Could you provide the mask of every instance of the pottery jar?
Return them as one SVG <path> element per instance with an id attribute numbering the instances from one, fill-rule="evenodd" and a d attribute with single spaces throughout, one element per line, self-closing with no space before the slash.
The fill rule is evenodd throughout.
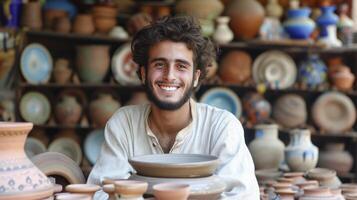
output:
<path id="1" fill-rule="evenodd" d="M 327 46 L 328 47 L 335 47 L 342 46 L 342 42 L 337 38 L 337 27 L 336 25 L 338 21 L 338 16 L 334 13 L 335 7 L 336 6 L 322 6 L 321 9 L 322 14 L 316 19 L 316 21 L 319 26 L 320 33 L 320 37 L 318 41 L 319 42 Z"/>
<path id="2" fill-rule="evenodd" d="M 271 106 L 269 102 L 261 95 L 258 93 L 248 92 L 250 93 L 245 94 L 243 98 L 243 108 L 245 113 L 248 118 L 249 121 L 254 124 L 267 122 L 270 117 L 271 111 Z"/>
<path id="3" fill-rule="evenodd" d="M 283 24 L 285 31 L 289 34 L 290 38 L 295 39 L 308 39 L 313 31 L 315 27 L 315 24 L 313 20 L 309 18 L 309 13 L 310 15 L 311 11 L 309 8 L 296 8 L 288 10 L 287 17 Z"/>
<path id="4" fill-rule="evenodd" d="M 73 125 L 77 124 L 81 116 L 82 110 L 82 108 L 80 104 L 79 104 L 74 96 L 63 96 L 60 101 L 55 107 L 55 114 L 57 121 L 59 124 L 68 125 Z"/>
<path id="5" fill-rule="evenodd" d="M 154 195 L 157 200 L 169 200 L 167 199 L 174 200 L 187 200 L 188 197 L 190 193 L 190 187 L 188 184 L 176 183 L 163 183 L 159 184 L 153 185 Z"/>
<path id="6" fill-rule="evenodd" d="M 265 10 L 261 4 L 255 0 L 232 0 L 228 6 L 226 11 L 226 15 L 228 15 L 231 19 L 229 25 L 233 32 L 236 38 L 241 39 L 247 40 L 255 38 L 258 33 L 260 27 L 263 22 L 265 14 Z"/>
<path id="7" fill-rule="evenodd" d="M 29 160 L 25 153 L 24 146 L 28 134 L 33 127 L 33 123 L 15 122 L 0 122 L 0 189 L 0 199 L 17 199 L 36 200 L 46 198 L 53 194 L 53 186 L 49 179 Z"/>
<path id="8" fill-rule="evenodd" d="M 325 83 L 327 79 L 327 68 L 325 64 L 319 57 L 317 54 L 312 54 L 314 55 L 309 55 L 307 59 L 300 64 L 299 71 L 299 80 L 302 85 L 307 87 L 308 88 L 315 88 L 319 86 L 320 85 Z"/>
<path id="9" fill-rule="evenodd" d="M 351 154 L 347 151 L 343 150 L 345 146 L 344 143 L 329 143 L 325 145 L 325 150 L 320 153 L 318 164 L 319 167 L 327 168 L 331 169 L 336 170 L 337 174 L 341 175 L 346 174 L 350 171 L 353 165 L 353 158 Z"/>
<path id="10" fill-rule="evenodd" d="M 91 102 L 89 106 L 89 110 L 90 118 L 93 124 L 98 127 L 104 127 L 111 116 L 115 113 L 117 109 L 121 106 L 119 102 L 113 99 L 111 95 L 107 94 L 101 94 L 97 99 Z"/>
<path id="11" fill-rule="evenodd" d="M 115 192 L 120 196 L 119 200 L 144 200 L 143 195 L 147 190 L 148 186 L 148 182 L 129 180 L 123 180 L 121 181 L 116 181 L 114 182 L 115 188 Z"/>
<path id="12" fill-rule="evenodd" d="M 72 71 L 69 67 L 69 60 L 62 58 L 60 58 L 56 60 L 53 72 L 53 76 L 55 83 L 63 84 L 68 83 L 69 83 L 72 75 Z"/>
<path id="13" fill-rule="evenodd" d="M 101 33 L 105 33 L 105 34 L 109 32 L 115 27 L 116 23 L 116 18 L 102 17 L 95 17 L 94 20 L 94 24 L 96 31 L 97 32 Z"/>
<path id="14" fill-rule="evenodd" d="M 95 29 L 94 26 L 93 19 L 92 15 L 88 14 L 79 14 L 75 17 L 73 25 L 73 31 L 74 33 L 85 34 L 91 34 L 93 33 Z"/>
<path id="15" fill-rule="evenodd" d="M 247 52 L 234 50 L 230 52 L 226 55 L 225 55 L 220 64 L 219 71 L 219 76 L 222 80 L 223 82 L 228 83 L 237 84 L 241 84 L 248 80 L 251 76 L 252 71 L 251 73 L 252 58 Z"/>
<path id="16" fill-rule="evenodd" d="M 48 10 L 44 10 L 44 22 L 45 28 L 52 29 L 54 24 L 55 19 L 64 17 L 68 17 L 68 13 L 64 10 L 56 9 L 46 9 Z"/>
<path id="17" fill-rule="evenodd" d="M 348 15 L 349 8 L 348 4 L 345 3 L 341 5 L 339 11 L 340 11 L 339 16 L 339 20 L 337 24 L 338 36 L 338 38 L 342 41 L 343 45 L 349 45 L 353 44 L 353 36 L 354 22 Z"/>
<path id="18" fill-rule="evenodd" d="M 76 48 L 77 52 L 76 61 L 76 65 L 79 76 L 82 81 L 90 83 L 100 83 L 104 78 L 108 71 L 109 67 L 110 60 L 109 53 L 109 45 L 81 45 Z"/>
<path id="19" fill-rule="evenodd" d="M 41 29 L 42 27 L 41 7 L 41 3 L 38 1 L 29 1 L 31 2 L 24 3 L 23 6 L 22 14 L 22 18 L 21 23 L 22 21 L 22 26 L 27 27 L 31 29 Z"/>
<path id="20" fill-rule="evenodd" d="M 216 19 L 217 24 L 215 32 L 213 34 L 213 40 L 218 43 L 223 44 L 228 43 L 233 40 L 234 36 L 228 25 L 229 20 L 230 20 L 228 16 L 221 16 Z"/>
<path id="21" fill-rule="evenodd" d="M 307 129 L 295 129 L 290 132 L 290 141 L 289 145 L 285 149 L 285 158 L 288 165 L 291 171 L 305 172 L 306 171 L 312 169 L 316 166 L 318 159 L 318 148 L 312 144 L 311 139 L 311 132 Z"/>
<path id="22" fill-rule="evenodd" d="M 266 14 L 266 16 L 277 18 L 279 18 L 283 15 L 283 11 L 284 11 L 282 7 L 279 3 L 278 0 L 269 0 L 268 3 L 265 8 Z"/>
<path id="23" fill-rule="evenodd" d="M 65 16 L 65 17 L 56 18 L 54 21 L 54 29 L 56 32 L 63 33 L 69 33 L 71 29 L 71 23 L 69 17 Z"/>
<path id="24" fill-rule="evenodd" d="M 272 168 L 277 169 L 281 163 L 284 159 L 284 150 L 285 146 L 283 142 L 279 140 L 278 135 L 278 126 L 274 124 L 263 124 L 255 126 L 256 132 L 256 136 L 254 140 L 249 144 L 249 149 L 252 155 L 253 159 L 256 169 L 268 169 Z"/>
<path id="25" fill-rule="evenodd" d="M 337 68 L 334 74 L 333 73 L 331 78 L 334 86 L 338 89 L 341 90 L 348 90 L 352 89 L 355 78 L 354 74 L 352 72 L 351 74 L 350 68 L 345 66 L 341 66 L 338 70 Z"/>

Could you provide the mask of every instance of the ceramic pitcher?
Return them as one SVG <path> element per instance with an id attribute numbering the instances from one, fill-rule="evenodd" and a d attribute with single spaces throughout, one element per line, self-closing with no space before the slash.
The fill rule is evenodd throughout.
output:
<path id="1" fill-rule="evenodd" d="M 291 171 L 297 171 L 304 172 L 309 170 L 315 168 L 318 160 L 318 148 L 312 144 L 311 139 L 311 135 L 310 130 L 306 129 L 295 129 L 290 132 L 290 141 L 289 145 L 285 148 L 285 158 L 288 165 Z"/>

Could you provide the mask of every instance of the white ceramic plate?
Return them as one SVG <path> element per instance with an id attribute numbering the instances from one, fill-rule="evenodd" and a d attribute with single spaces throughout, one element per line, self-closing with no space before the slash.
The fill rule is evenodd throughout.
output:
<path id="1" fill-rule="evenodd" d="M 81 163 L 82 159 L 82 152 L 80 147 L 78 143 L 72 139 L 62 137 L 64 138 L 59 138 L 55 140 L 49 145 L 48 150 L 50 152 L 56 152 L 61 153 L 67 156 L 77 163 L 78 165 Z"/>
<path id="2" fill-rule="evenodd" d="M 36 125 L 38 125 L 45 124 L 48 119 L 49 119 L 51 111 L 51 106 L 49 101 L 46 96 L 38 92 L 29 92 L 22 96 L 22 97 L 20 101 L 20 113 L 22 117 L 25 121 L 32 122 Z"/>
<path id="3" fill-rule="evenodd" d="M 102 144 L 104 141 L 104 130 L 102 129 L 96 129 L 98 130 L 93 130 L 92 132 L 88 134 L 84 142 L 84 151 L 85 155 L 91 164 L 95 164 L 96 161 L 100 153 Z"/>

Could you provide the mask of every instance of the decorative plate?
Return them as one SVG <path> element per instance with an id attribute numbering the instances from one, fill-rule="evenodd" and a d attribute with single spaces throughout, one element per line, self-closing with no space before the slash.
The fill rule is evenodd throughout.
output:
<path id="1" fill-rule="evenodd" d="M 284 89 L 292 86 L 295 82 L 297 75 L 297 71 L 295 63 L 293 59 L 287 54 L 283 52 L 274 50 L 272 51 L 268 51 L 261 54 L 256 58 L 253 64 L 253 77 L 254 81 L 258 84 L 263 83 L 267 85 L 267 86 L 271 88 Z"/>
<path id="2" fill-rule="evenodd" d="M 46 148 L 44 144 L 38 139 L 31 137 L 27 137 L 25 144 L 25 149 L 26 155 L 30 158 L 36 155 L 46 152 L 47 149 Z"/>
<path id="3" fill-rule="evenodd" d="M 78 164 L 77 164 L 71 159 L 65 155 L 55 152 L 47 152 L 35 156 L 31 158 L 31 160 L 34 164 L 37 167 L 47 176 L 51 176 L 55 175 L 63 177 L 71 184 L 76 184 L 85 183 L 85 178 L 81 169 Z"/>
<path id="4" fill-rule="evenodd" d="M 32 43 L 26 47 L 22 53 L 21 57 L 20 66 L 21 72 L 26 81 L 32 84 L 36 84 L 47 83 L 50 79 L 53 68 L 53 61 L 51 56 L 47 48 L 42 45 L 38 43 Z"/>
<path id="5" fill-rule="evenodd" d="M 128 160 L 129 162 L 137 172 L 137 174 L 144 176 L 155 177 L 178 178 L 183 178 L 204 177 L 212 175 L 216 169 L 219 163 L 218 158 L 214 156 L 197 154 L 155 154 L 151 155 L 146 155 L 134 157 Z"/>
<path id="6" fill-rule="evenodd" d="M 79 145 L 75 140 L 68 138 L 59 138 L 55 140 L 49 145 L 48 150 L 50 152 L 56 152 L 61 153 L 67 156 L 77 163 L 78 165 L 81 163 L 82 159 L 82 151 Z"/>
<path id="7" fill-rule="evenodd" d="M 94 130 L 90 133 L 87 136 L 84 142 L 84 151 L 85 155 L 91 164 L 95 164 L 96 161 L 100 153 L 102 144 L 104 141 L 104 129 L 98 129 Z"/>
<path id="8" fill-rule="evenodd" d="M 354 124 L 356 120 L 356 109 L 351 99 L 346 95 L 339 92 L 329 92 L 320 96 L 315 102 L 312 108 L 312 116 L 316 124 L 320 129 L 330 133 L 342 133 L 351 129 Z"/>
<path id="9" fill-rule="evenodd" d="M 28 92 L 21 98 L 20 103 L 20 113 L 22 117 L 25 121 L 31 122 L 37 125 L 45 124 L 49 118 L 50 116 L 51 110 L 51 106 L 49 101 L 46 96 L 38 92 Z"/>
<path id="10" fill-rule="evenodd" d="M 133 61 L 130 43 L 127 43 L 117 49 L 113 55 L 111 68 L 115 79 L 117 81 L 122 85 L 139 85 L 142 83 L 137 75 L 137 73 L 138 65 Z"/>
<path id="11" fill-rule="evenodd" d="M 241 102 L 238 96 L 231 90 L 226 88 L 225 88 L 218 87 L 207 90 L 200 99 L 200 102 L 204 103 L 229 111 L 233 114 L 238 118 L 241 116 L 242 112 L 242 107 Z"/>

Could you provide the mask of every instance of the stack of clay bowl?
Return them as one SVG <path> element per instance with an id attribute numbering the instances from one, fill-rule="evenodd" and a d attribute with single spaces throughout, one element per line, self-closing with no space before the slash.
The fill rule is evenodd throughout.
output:
<path id="1" fill-rule="evenodd" d="M 97 32 L 107 34 L 111 29 L 115 27 L 116 24 L 117 8 L 114 6 L 106 4 L 100 4 L 93 7 L 92 13 L 94 20 L 94 25 Z"/>
<path id="2" fill-rule="evenodd" d="M 350 183 L 346 184 L 348 183 L 344 184 L 343 183 L 340 187 L 340 188 L 342 191 L 342 193 L 346 200 L 353 200 L 357 199 L 357 184 Z"/>
<path id="3" fill-rule="evenodd" d="M 129 179 L 136 181 L 148 182 L 148 189 L 146 193 L 150 195 L 154 195 L 157 199 L 166 199 L 158 197 L 163 193 L 171 193 L 172 197 L 168 199 L 172 200 L 176 198 L 172 198 L 174 197 L 175 191 L 188 191 L 189 186 L 189 195 L 188 199 L 199 199 L 204 200 L 219 199 L 226 186 L 223 180 L 213 174 L 219 163 L 218 157 L 208 155 L 190 154 L 156 154 L 154 155 L 148 155 L 140 156 L 129 159 L 129 161 L 137 173 L 132 175 Z M 162 193 L 158 196 L 157 192 Z M 117 182 L 113 183 L 118 187 L 117 186 Z M 173 184 L 180 184 L 178 185 L 171 185 Z M 181 200 L 183 198 L 177 198 Z"/>
<path id="4" fill-rule="evenodd" d="M 96 192 L 101 189 L 101 187 L 97 185 L 89 184 L 69 184 L 71 185 L 67 185 L 65 189 L 67 191 L 64 193 L 58 193 L 54 196 L 56 196 L 56 200 L 92 200 L 95 192 Z"/>

